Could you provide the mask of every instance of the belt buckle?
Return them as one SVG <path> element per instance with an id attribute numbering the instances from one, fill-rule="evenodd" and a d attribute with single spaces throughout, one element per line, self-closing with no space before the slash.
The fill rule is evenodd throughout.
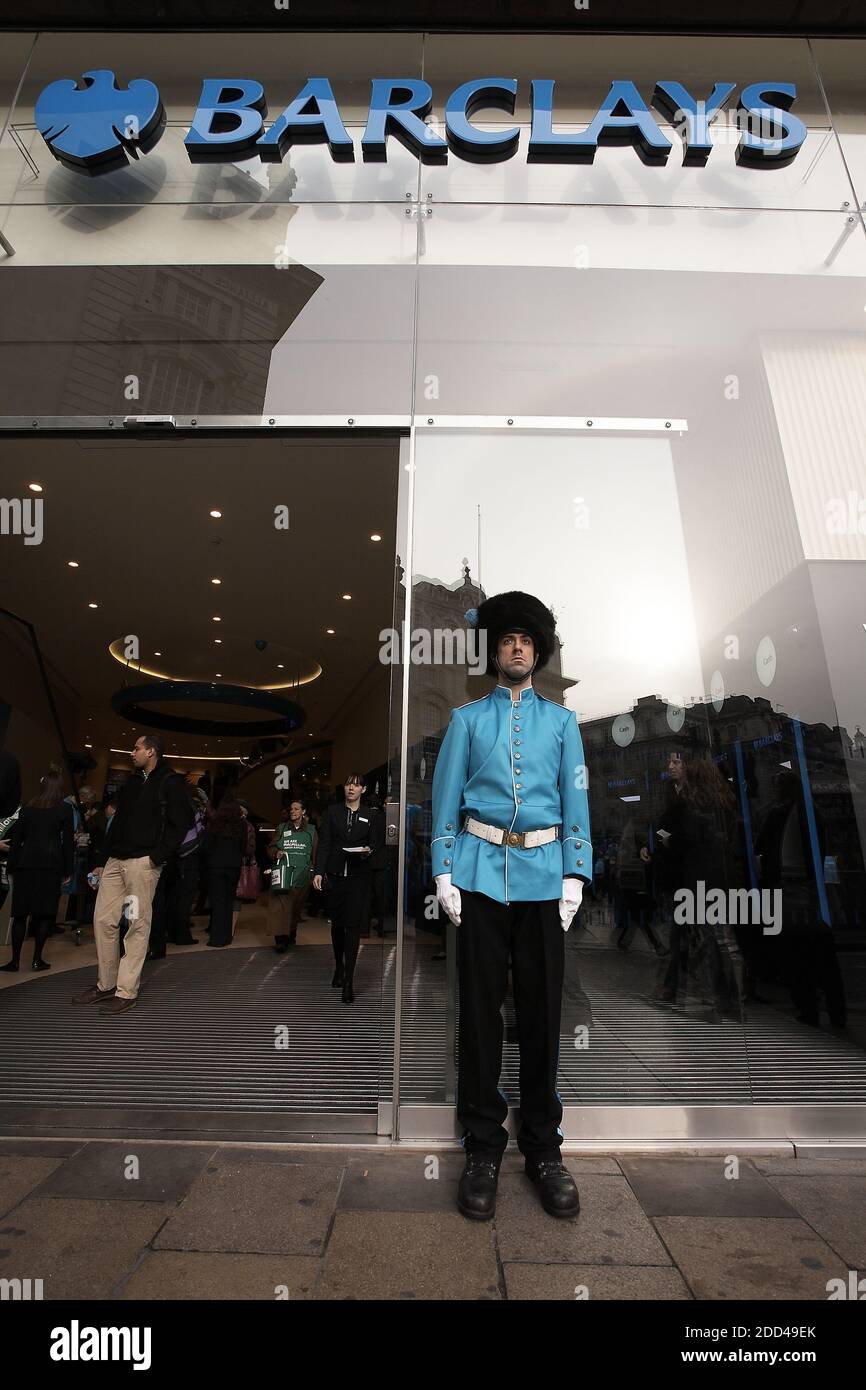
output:
<path id="1" fill-rule="evenodd" d="M 523 833 L 510 831 L 506 836 L 506 843 L 512 847 L 522 847 L 523 843 Z"/>

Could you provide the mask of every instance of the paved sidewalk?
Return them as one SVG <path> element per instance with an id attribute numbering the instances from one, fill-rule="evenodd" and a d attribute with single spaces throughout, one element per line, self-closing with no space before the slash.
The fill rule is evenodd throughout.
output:
<path id="1" fill-rule="evenodd" d="M 59 1141 L 0 1139 L 0 1278 L 42 1279 L 45 1299 L 477 1299 L 827 1300 L 827 1280 L 866 1270 L 866 1158 L 742 1157 L 737 1178 L 723 1156 L 628 1155 L 566 1158 L 580 1188 L 582 1211 L 576 1222 L 546 1216 L 516 1154 L 504 1159 L 495 1222 L 475 1223 L 462 1218 L 453 1204 L 463 1153 L 319 1145 L 263 1147 L 202 1143 Z"/>

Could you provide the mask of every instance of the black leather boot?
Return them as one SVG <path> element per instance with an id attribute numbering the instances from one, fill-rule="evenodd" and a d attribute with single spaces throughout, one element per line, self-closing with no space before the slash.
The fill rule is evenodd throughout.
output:
<path id="1" fill-rule="evenodd" d="M 551 1216 L 568 1218 L 577 1216 L 580 1210 L 579 1195 L 572 1176 L 560 1160 L 542 1160 L 535 1162 L 526 1159 L 525 1167 L 527 1175 L 537 1188 L 542 1206 Z"/>
<path id="2" fill-rule="evenodd" d="M 457 1203 L 458 1208 L 463 1215 L 473 1220 L 489 1220 L 494 1216 L 499 1165 L 497 1161 L 470 1154 L 466 1161 L 466 1165 L 458 1186 Z"/>

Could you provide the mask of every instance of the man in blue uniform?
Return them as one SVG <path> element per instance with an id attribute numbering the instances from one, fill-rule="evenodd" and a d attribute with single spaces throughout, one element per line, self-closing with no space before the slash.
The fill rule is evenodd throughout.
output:
<path id="1" fill-rule="evenodd" d="M 503 1034 L 501 1016 L 510 958 L 520 1046 L 520 1127 L 517 1143 L 546 1212 L 571 1218 L 579 1212 L 578 1190 L 560 1158 L 562 1105 L 556 1090 L 564 962 L 564 935 L 579 907 L 584 883 L 592 881 L 592 857 L 583 748 L 575 713 L 536 694 L 532 674 L 547 664 L 557 639 L 551 611 L 531 594 L 511 592 L 491 597 L 467 617 L 486 633 L 489 672 L 498 683 L 488 696 L 453 710 L 434 772 L 432 861 L 439 902 L 457 927 L 460 1009 L 457 1111 L 468 1159 L 458 1189 L 458 1207 L 465 1216 L 485 1221 L 494 1215 L 498 1170 L 507 1144 L 507 1102 L 499 1090 Z"/>

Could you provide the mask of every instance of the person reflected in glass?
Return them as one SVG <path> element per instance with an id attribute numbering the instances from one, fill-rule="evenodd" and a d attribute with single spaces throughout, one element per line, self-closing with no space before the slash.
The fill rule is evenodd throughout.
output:
<path id="1" fill-rule="evenodd" d="M 672 956 L 665 980 L 665 999 L 681 1001 L 685 998 L 688 972 L 696 973 L 716 1017 L 741 1017 L 743 994 L 743 963 L 731 920 L 731 890 L 744 886 L 742 865 L 738 849 L 738 810 L 735 794 L 715 764 L 703 756 L 686 764 L 676 778 L 679 786 L 657 832 L 664 856 L 673 856 L 669 879 L 674 891 L 674 925 L 683 928 L 678 941 L 671 943 Z M 724 906 L 708 911 L 705 906 L 712 893 L 715 900 L 721 891 Z"/>

